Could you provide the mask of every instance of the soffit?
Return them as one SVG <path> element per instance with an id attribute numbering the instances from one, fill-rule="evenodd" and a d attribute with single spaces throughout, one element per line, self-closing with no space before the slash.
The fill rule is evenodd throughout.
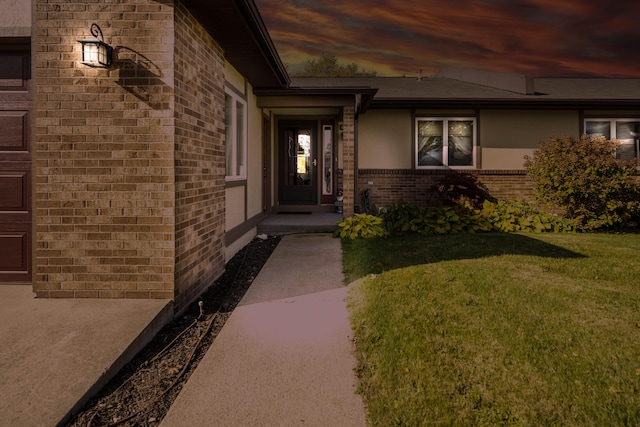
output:
<path id="1" fill-rule="evenodd" d="M 206 30 L 223 48 L 226 59 L 257 88 L 264 87 L 286 87 L 289 83 L 289 76 L 276 50 L 253 0 L 183 0 L 185 5 Z"/>

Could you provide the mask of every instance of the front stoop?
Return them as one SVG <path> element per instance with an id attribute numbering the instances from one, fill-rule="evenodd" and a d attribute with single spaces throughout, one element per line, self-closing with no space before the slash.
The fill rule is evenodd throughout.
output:
<path id="1" fill-rule="evenodd" d="M 270 216 L 258 225 L 257 230 L 258 234 L 277 235 L 312 233 L 332 233 L 336 230 L 338 222 L 342 221 L 344 215 L 336 213 L 282 213 L 274 214 Z"/>

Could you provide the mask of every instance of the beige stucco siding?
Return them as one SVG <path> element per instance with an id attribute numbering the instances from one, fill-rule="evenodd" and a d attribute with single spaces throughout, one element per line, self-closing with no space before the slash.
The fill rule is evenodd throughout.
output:
<path id="1" fill-rule="evenodd" d="M 256 98 L 251 87 L 249 87 L 247 100 L 248 110 L 248 145 L 247 208 L 247 220 L 262 213 L 263 160 L 262 138 L 262 111 L 256 106 Z"/>
<path id="2" fill-rule="evenodd" d="M 0 13 L 0 37 L 29 37 L 31 34 L 31 0 L 4 0 L 1 2 L 2 8 L 2 13 Z"/>
<path id="3" fill-rule="evenodd" d="M 227 84 L 231 86 L 238 92 L 246 95 L 245 90 L 245 80 L 243 76 L 227 61 L 225 63 L 225 80 Z"/>
<path id="4" fill-rule="evenodd" d="M 524 169 L 524 157 L 533 153 L 534 149 L 508 148 L 481 148 L 481 169 L 486 170 L 515 170 Z"/>
<path id="5" fill-rule="evenodd" d="M 480 169 L 523 169 L 524 156 L 531 153 L 537 148 L 540 141 L 546 141 L 553 136 L 570 135 L 578 137 L 580 124 L 578 111 L 486 110 L 480 112 L 479 129 L 479 139 L 481 154 Z"/>
<path id="6" fill-rule="evenodd" d="M 484 148 L 512 148 L 527 149 L 536 148 L 539 142 L 548 140 L 552 136 L 572 135 L 577 137 L 579 132 L 579 116 L 578 111 L 554 111 L 506 110 L 485 110 L 480 112 L 480 145 Z"/>
<path id="7" fill-rule="evenodd" d="M 226 189 L 226 231 L 232 230 L 262 213 L 262 188 L 263 184 L 262 173 L 263 168 L 262 153 L 262 122 L 263 116 L 262 109 L 257 106 L 257 98 L 253 93 L 253 89 L 250 84 L 228 61 L 225 65 L 225 76 L 226 84 L 234 89 L 236 93 L 241 94 L 246 103 L 247 109 L 247 115 L 246 180 L 236 181 Z M 238 249 L 235 244 L 227 238 L 227 259 L 235 253 Z M 251 238 L 255 235 L 255 229 L 249 232 Z M 239 241 L 246 243 L 244 235 Z"/>
<path id="8" fill-rule="evenodd" d="M 370 110 L 359 118 L 358 131 L 358 168 L 363 169 L 406 169 L 412 167 L 412 149 L 413 145 L 412 126 L 412 118 L 410 110 Z"/>
<path id="9" fill-rule="evenodd" d="M 241 224 L 245 218 L 245 186 L 226 187 L 226 220 L 225 222 L 227 231 Z"/>

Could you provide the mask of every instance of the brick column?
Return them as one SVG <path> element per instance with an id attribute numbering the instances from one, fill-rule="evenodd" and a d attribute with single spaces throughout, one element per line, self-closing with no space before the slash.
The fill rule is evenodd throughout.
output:
<path id="1" fill-rule="evenodd" d="M 38 297 L 144 298 L 173 298 L 175 262 L 174 89 L 173 62 L 174 12 L 173 5 L 150 0 L 84 2 L 64 0 L 35 0 L 33 30 L 34 105 L 33 110 L 35 237 L 34 272 L 34 290 Z M 77 40 L 89 36 L 92 22 L 101 26 L 105 43 L 118 48 L 115 62 L 110 69 L 91 68 L 81 63 L 81 47 Z"/>
<path id="2" fill-rule="evenodd" d="M 211 285 L 225 269 L 225 169 L 226 163 L 224 135 L 225 122 L 224 107 L 225 103 L 224 88 L 225 81 L 223 51 L 182 4 L 177 4 L 175 19 L 175 88 L 176 160 L 175 164 L 176 184 L 176 242 L 175 307 L 178 312 Z"/>
<path id="3" fill-rule="evenodd" d="M 343 189 L 344 193 L 343 210 L 344 217 L 348 217 L 354 215 L 354 206 L 356 202 L 355 193 L 355 131 L 355 120 L 354 116 L 355 112 L 355 107 L 344 107 L 342 120 L 343 126 Z"/>

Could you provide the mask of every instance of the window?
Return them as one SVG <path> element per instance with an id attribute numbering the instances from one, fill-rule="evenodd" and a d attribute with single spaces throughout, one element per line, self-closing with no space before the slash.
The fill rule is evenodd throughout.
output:
<path id="1" fill-rule="evenodd" d="M 246 163 L 247 129 L 247 113 L 246 102 L 238 95 L 231 90 L 227 89 L 225 93 L 225 124 L 226 146 L 226 180 L 233 180 L 246 179 Z"/>
<path id="2" fill-rule="evenodd" d="M 604 137 L 607 139 L 614 139 L 618 140 L 620 144 L 616 151 L 616 159 L 628 161 L 638 157 L 640 138 L 640 119 L 589 119 L 585 121 L 585 134 L 590 137 Z"/>
<path id="3" fill-rule="evenodd" d="M 455 168 L 475 168 L 476 147 L 475 118 L 416 118 L 416 169 L 451 167 Z"/>

